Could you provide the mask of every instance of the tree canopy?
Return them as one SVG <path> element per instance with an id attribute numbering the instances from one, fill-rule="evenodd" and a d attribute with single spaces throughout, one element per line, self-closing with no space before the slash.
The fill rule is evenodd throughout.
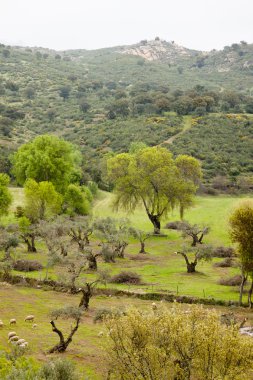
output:
<path id="1" fill-rule="evenodd" d="M 8 186 L 9 182 L 9 178 L 8 175 L 1 173 L 0 174 L 0 216 L 7 214 L 8 212 L 9 207 L 12 201 L 12 197 L 10 192 L 7 186 Z"/>
<path id="2" fill-rule="evenodd" d="M 33 179 L 38 182 L 45 181 L 49 181 L 53 183 L 57 191 L 63 192 L 69 183 L 71 183 L 78 175 L 80 178 L 80 170 L 81 156 L 79 152 L 72 144 L 61 139 L 55 136 L 45 135 L 37 137 L 32 141 L 21 146 L 13 156 L 13 173 L 19 185 L 23 185 L 27 179 Z"/>
<path id="3" fill-rule="evenodd" d="M 135 153 L 123 153 L 111 158 L 107 161 L 108 176 L 111 181 L 115 183 L 116 198 L 115 203 L 116 207 L 122 206 L 127 210 L 132 211 L 141 203 L 142 203 L 148 216 L 154 227 L 154 233 L 160 233 L 160 221 L 170 210 L 177 206 L 183 209 L 190 206 L 194 194 L 197 188 L 197 183 L 201 176 L 201 171 L 199 162 L 194 158 L 187 156 L 180 156 L 175 160 L 167 149 L 159 147 L 148 147 L 136 151 Z"/>
<path id="4" fill-rule="evenodd" d="M 49 217 L 57 214 L 61 211 L 62 197 L 59 193 L 57 193 L 52 183 L 50 182 L 44 181 L 37 183 L 34 179 L 29 179 L 25 184 L 25 189 L 24 187 L 25 195 L 25 214 L 32 222 L 36 222 L 40 220 L 46 219 Z"/>

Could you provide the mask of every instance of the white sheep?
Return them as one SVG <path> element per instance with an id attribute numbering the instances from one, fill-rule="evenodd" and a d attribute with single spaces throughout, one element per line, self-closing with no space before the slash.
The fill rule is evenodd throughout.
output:
<path id="1" fill-rule="evenodd" d="M 25 318 L 25 322 L 30 321 L 28 322 L 33 322 L 35 317 L 33 316 L 35 315 L 29 315 Z"/>
<path id="2" fill-rule="evenodd" d="M 15 343 L 18 345 L 20 345 L 26 342 L 25 339 L 20 339 Z"/>
<path id="3" fill-rule="evenodd" d="M 28 347 L 28 342 L 25 341 L 25 342 L 19 345 L 20 348 L 24 348 Z"/>
<path id="4" fill-rule="evenodd" d="M 0 327 L 1 329 L 4 325 L 4 324 L 0 319 Z"/>
<path id="5" fill-rule="evenodd" d="M 16 342 L 20 339 L 19 338 L 18 336 L 11 336 L 13 337 L 9 338 L 9 342 Z"/>
<path id="6" fill-rule="evenodd" d="M 152 305 L 151 305 L 153 310 L 157 310 L 157 306 L 155 302 L 153 302 Z"/>
<path id="7" fill-rule="evenodd" d="M 8 339 L 10 339 L 12 337 L 17 335 L 16 332 L 12 331 L 13 332 L 9 332 L 8 335 Z"/>
<path id="8" fill-rule="evenodd" d="M 16 324 L 16 320 L 17 319 L 14 318 L 10 319 L 10 320 L 9 324 L 12 325 L 12 324 Z"/>
<path id="9" fill-rule="evenodd" d="M 33 329 L 38 327 L 38 325 L 37 324 L 33 324 L 32 329 L 33 327 Z"/>
<path id="10" fill-rule="evenodd" d="M 98 333 L 98 337 L 103 337 L 104 333 L 105 332 L 101 331 Z"/>

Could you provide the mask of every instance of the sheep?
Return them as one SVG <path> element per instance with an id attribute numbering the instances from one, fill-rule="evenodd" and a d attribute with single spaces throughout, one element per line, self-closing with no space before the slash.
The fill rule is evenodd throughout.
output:
<path id="1" fill-rule="evenodd" d="M 105 332 L 101 331 L 98 333 L 98 337 L 103 337 L 104 333 Z"/>
<path id="2" fill-rule="evenodd" d="M 4 325 L 4 324 L 0 319 L 0 327 L 1 329 Z"/>
<path id="3" fill-rule="evenodd" d="M 152 305 L 151 305 L 153 310 L 157 310 L 157 306 L 155 302 L 153 302 Z"/>
<path id="4" fill-rule="evenodd" d="M 11 318 L 9 324 L 12 325 L 12 324 L 16 324 L 16 319 L 13 318 L 12 320 Z"/>
<path id="5" fill-rule="evenodd" d="M 13 332 L 9 332 L 8 335 L 8 339 L 10 339 L 12 337 L 17 335 L 16 332 L 12 331 Z"/>
<path id="6" fill-rule="evenodd" d="M 20 339 L 19 338 L 18 336 L 11 336 L 13 337 L 9 338 L 9 342 L 16 342 Z"/>
<path id="7" fill-rule="evenodd" d="M 26 342 L 25 339 L 20 339 L 15 343 L 18 345 L 20 345 Z"/>
<path id="8" fill-rule="evenodd" d="M 19 345 L 20 348 L 24 348 L 24 349 L 28 347 L 28 342 L 25 341 L 25 342 Z"/>
<path id="9" fill-rule="evenodd" d="M 29 315 L 25 318 L 25 322 L 29 321 L 32 322 L 33 322 L 35 317 L 33 316 L 35 315 Z"/>
<path id="10" fill-rule="evenodd" d="M 37 324 L 33 324 L 32 329 L 33 327 L 33 329 L 38 327 L 38 325 Z"/>

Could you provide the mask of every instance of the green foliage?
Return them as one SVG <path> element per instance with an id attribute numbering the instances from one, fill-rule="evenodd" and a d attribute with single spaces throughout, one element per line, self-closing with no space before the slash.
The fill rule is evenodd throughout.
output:
<path id="1" fill-rule="evenodd" d="M 79 152 L 75 149 L 73 145 L 55 136 L 43 135 L 37 137 L 32 141 L 20 147 L 13 157 L 13 173 L 18 183 L 23 185 L 27 179 L 33 179 L 38 182 L 44 181 L 48 181 L 52 182 L 56 189 L 58 191 L 62 192 L 70 182 L 74 172 L 78 171 L 81 160 Z"/>
<path id="2" fill-rule="evenodd" d="M 192 197 L 196 190 L 196 183 L 201 174 L 199 163 L 195 159 L 185 156 L 179 157 L 177 161 L 174 161 L 171 154 L 167 149 L 159 147 L 141 149 L 134 154 L 126 153 L 120 154 L 108 160 L 108 175 L 110 180 L 115 183 L 115 190 L 116 194 L 115 207 L 123 206 L 127 210 L 133 211 L 138 204 L 142 203 L 150 220 L 153 224 L 155 233 L 160 233 L 160 222 L 161 218 L 167 215 L 169 211 L 179 204 L 181 208 L 189 207 L 192 201 Z"/>
<path id="3" fill-rule="evenodd" d="M 52 183 L 47 181 L 37 182 L 32 179 L 28 179 L 25 184 L 24 190 L 25 194 L 25 214 L 27 218 L 33 222 L 36 222 L 40 220 L 47 219 L 61 212 L 62 197 L 55 189 Z M 22 228 L 28 227 L 27 224 L 27 220 L 22 219 Z"/>
<path id="4" fill-rule="evenodd" d="M 90 211 L 90 203 L 92 200 L 92 195 L 89 189 L 87 188 L 83 188 L 79 186 L 72 184 L 70 184 L 67 189 L 65 193 L 63 203 L 64 201 L 63 207 L 65 212 L 72 216 L 76 214 L 81 215 L 88 215 Z"/>
<path id="5" fill-rule="evenodd" d="M 253 201 L 245 201 L 240 203 L 231 215 L 229 220 L 230 228 L 230 232 L 231 238 L 233 242 L 237 243 L 241 262 L 244 270 L 253 274 Z"/>
<path id="6" fill-rule="evenodd" d="M 79 377 L 76 372 L 75 366 L 73 362 L 65 358 L 64 359 L 58 358 L 59 359 L 52 360 L 47 363 L 44 364 L 40 370 L 39 373 L 41 380 L 77 380 L 80 378 Z"/>
<path id="7" fill-rule="evenodd" d="M 7 214 L 10 206 L 12 202 L 12 197 L 10 192 L 7 186 L 8 186 L 9 182 L 9 178 L 8 175 L 1 173 L 0 174 L 0 216 Z"/>
<path id="8" fill-rule="evenodd" d="M 152 313 L 148 314 L 135 309 L 129 310 L 125 316 L 116 316 L 106 320 L 109 338 L 106 347 L 108 355 L 109 368 L 112 379 L 137 380 L 152 379 L 179 379 L 183 380 L 194 379 L 204 379 L 208 380 L 217 379 L 237 380 L 248 379 L 252 376 L 253 346 L 252 340 L 241 336 L 237 325 L 228 326 L 221 324 L 220 317 L 216 311 L 206 310 L 199 306 L 191 306 L 186 309 L 176 303 L 171 309 L 159 308 Z"/>

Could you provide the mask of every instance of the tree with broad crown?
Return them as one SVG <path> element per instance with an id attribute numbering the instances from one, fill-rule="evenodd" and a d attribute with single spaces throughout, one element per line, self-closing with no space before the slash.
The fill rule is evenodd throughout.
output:
<path id="1" fill-rule="evenodd" d="M 154 227 L 154 234 L 160 234 L 161 222 L 161 218 L 166 216 L 170 210 L 177 206 L 183 209 L 190 206 L 197 188 L 197 178 L 201 179 L 201 173 L 200 166 L 197 160 L 191 157 L 185 156 L 181 156 L 174 160 L 171 153 L 167 149 L 159 147 L 150 147 L 139 150 L 134 154 L 126 153 L 118 154 L 107 161 L 108 178 L 115 183 L 115 188 L 116 196 L 114 204 L 116 208 L 123 206 L 126 210 L 133 211 L 141 203 L 142 203 L 149 218 Z"/>
<path id="2" fill-rule="evenodd" d="M 69 183 L 71 183 L 74 178 L 80 177 L 81 154 L 72 144 L 61 139 L 55 136 L 45 135 L 37 137 L 32 141 L 21 146 L 16 153 L 12 156 L 13 167 L 12 171 L 19 185 L 23 185 L 27 179 L 31 178 L 38 182 L 45 181 L 51 181 L 58 192 L 64 192 Z"/>
<path id="3" fill-rule="evenodd" d="M 248 275 L 250 276 L 252 281 L 248 294 L 248 302 L 250 307 L 252 307 L 252 303 L 251 298 L 253 290 L 253 202 L 249 200 L 240 203 L 236 209 L 232 213 L 229 220 L 230 230 L 230 235 L 233 242 L 237 243 L 238 247 L 239 259 L 240 259 L 242 275 L 242 280 L 240 288 L 240 295 L 239 300 L 240 306 L 242 303 L 242 298 L 244 286 L 247 279 Z"/>

